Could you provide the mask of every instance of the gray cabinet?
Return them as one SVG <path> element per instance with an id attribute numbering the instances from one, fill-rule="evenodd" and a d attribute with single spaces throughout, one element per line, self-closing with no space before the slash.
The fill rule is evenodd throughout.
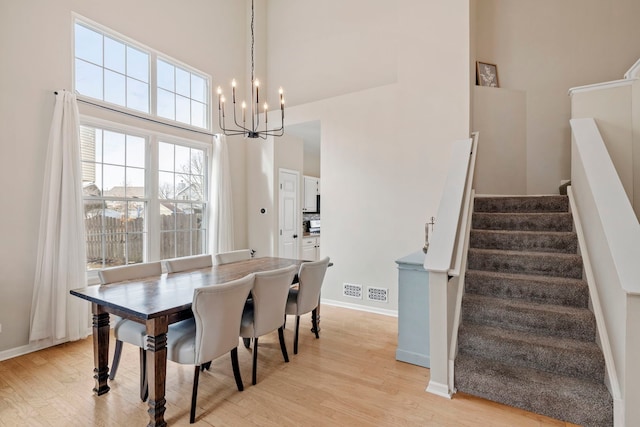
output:
<path id="1" fill-rule="evenodd" d="M 423 265 L 425 255 L 421 250 L 396 260 L 398 271 L 398 343 L 396 354 L 396 360 L 426 367 L 430 367 L 429 326 L 429 276 Z"/>

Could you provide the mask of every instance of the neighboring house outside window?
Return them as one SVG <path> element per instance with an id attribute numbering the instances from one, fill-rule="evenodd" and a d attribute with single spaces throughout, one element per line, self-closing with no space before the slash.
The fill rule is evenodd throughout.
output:
<path id="1" fill-rule="evenodd" d="M 140 126 L 133 127 L 83 116 L 80 131 L 86 231 L 87 237 L 87 269 L 92 270 L 169 258 L 200 254 L 206 252 L 207 230 L 207 185 L 209 145 L 199 142 L 160 134 L 142 120 Z M 209 129 L 209 96 L 210 78 L 190 68 L 156 52 L 94 23 L 88 23 L 77 18 L 74 22 L 75 68 L 74 88 L 80 100 L 91 98 L 91 102 L 113 108 L 114 104 L 143 117 L 154 116 L 167 123 L 178 122 L 194 127 Z"/>

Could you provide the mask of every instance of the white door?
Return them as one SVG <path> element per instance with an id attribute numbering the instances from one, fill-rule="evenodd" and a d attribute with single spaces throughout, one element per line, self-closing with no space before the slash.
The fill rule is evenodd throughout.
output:
<path id="1" fill-rule="evenodd" d="M 290 170 L 280 169 L 279 172 L 279 250 L 278 257 L 297 259 L 299 247 L 298 240 L 298 234 L 300 230 L 298 214 L 298 194 L 299 172 Z"/>

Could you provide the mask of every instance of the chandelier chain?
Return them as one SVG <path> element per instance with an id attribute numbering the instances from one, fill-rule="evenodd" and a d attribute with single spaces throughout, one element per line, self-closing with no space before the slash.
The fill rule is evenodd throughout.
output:
<path id="1" fill-rule="evenodd" d="M 253 85 L 254 79 L 254 0 L 252 0 L 251 19 L 251 81 Z"/>

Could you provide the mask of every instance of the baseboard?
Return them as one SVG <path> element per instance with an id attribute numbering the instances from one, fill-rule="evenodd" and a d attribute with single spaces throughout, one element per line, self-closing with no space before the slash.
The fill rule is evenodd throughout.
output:
<path id="1" fill-rule="evenodd" d="M 430 366 L 430 357 L 426 355 L 422 354 L 401 349 L 396 349 L 396 360 L 407 363 L 427 368 L 431 367 Z"/>
<path id="2" fill-rule="evenodd" d="M 394 317 L 398 317 L 398 313 L 397 310 L 379 309 L 381 308 L 372 307 L 359 304 L 347 303 L 341 301 L 325 299 L 321 299 L 321 304 L 326 305 L 338 307 L 351 309 L 361 311 L 389 316 Z"/>
<path id="3" fill-rule="evenodd" d="M 433 381 L 430 381 L 427 387 L 426 391 L 433 394 L 450 399 L 452 398 L 452 393 L 450 392 L 447 384 L 437 383 Z"/>
<path id="4" fill-rule="evenodd" d="M 8 360 L 9 359 L 27 354 L 64 343 L 69 341 L 68 339 L 54 340 L 51 338 L 44 339 L 21 346 L 2 351 L 0 351 L 0 361 Z M 85 332 L 86 336 L 92 335 L 92 329 L 90 328 Z"/>

